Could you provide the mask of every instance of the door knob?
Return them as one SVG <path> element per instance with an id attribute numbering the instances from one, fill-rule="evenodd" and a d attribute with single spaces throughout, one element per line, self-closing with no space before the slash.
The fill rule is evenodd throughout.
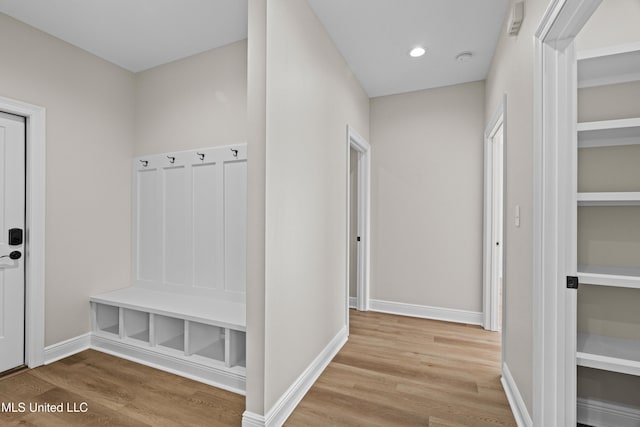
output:
<path id="1" fill-rule="evenodd" d="M 13 251 L 8 255 L 6 255 L 0 256 L 0 258 L 4 258 L 8 257 L 13 260 L 16 260 L 21 258 L 22 254 L 20 251 Z"/>

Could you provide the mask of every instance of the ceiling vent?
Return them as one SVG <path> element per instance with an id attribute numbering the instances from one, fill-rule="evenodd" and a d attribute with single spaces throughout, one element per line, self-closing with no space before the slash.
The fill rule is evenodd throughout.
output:
<path id="1" fill-rule="evenodd" d="M 523 21 L 524 13 L 524 1 L 518 1 L 514 3 L 512 8 L 508 28 L 508 34 L 511 36 L 517 36 L 521 27 Z"/>

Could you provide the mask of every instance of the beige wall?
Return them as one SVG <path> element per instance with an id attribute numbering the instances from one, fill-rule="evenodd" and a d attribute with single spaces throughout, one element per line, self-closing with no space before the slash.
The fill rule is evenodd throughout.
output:
<path id="1" fill-rule="evenodd" d="M 130 275 L 130 160 L 132 154 L 134 117 L 134 78 L 133 74 L 0 13 L 0 95 L 45 107 L 47 116 L 46 197 L 46 265 L 45 326 L 46 346 L 89 332 L 90 327 L 89 296 L 106 290 L 128 286 Z"/>
<path id="2" fill-rule="evenodd" d="M 243 40 L 232 44 L 167 64 L 136 74 L 135 143 L 134 155 L 151 154 L 246 142 L 247 134 L 247 41 Z"/>
<path id="3" fill-rule="evenodd" d="M 640 42 L 640 25 L 637 24 L 640 17 L 640 3 L 636 0 L 603 0 L 601 4 L 577 36 L 575 41 L 577 50 L 585 50 L 629 43 Z"/>
<path id="4" fill-rule="evenodd" d="M 507 111 L 505 145 L 506 173 L 505 204 L 505 268 L 506 274 L 504 283 L 506 327 L 503 332 L 505 360 L 528 409 L 529 414 L 533 415 L 532 344 L 533 340 L 532 307 L 532 256 L 533 240 L 532 236 L 533 140 L 533 72 L 534 50 L 533 36 L 549 3 L 549 0 L 526 0 L 524 20 L 518 36 L 507 36 L 505 21 L 486 82 L 486 95 L 485 124 L 501 103 L 503 95 L 507 95 Z M 521 226 L 516 228 L 513 221 L 516 204 L 521 207 Z"/>
<path id="5" fill-rule="evenodd" d="M 371 99 L 372 191 L 372 241 L 371 299 L 457 309 L 478 312 L 482 311 L 482 237 L 483 179 L 484 81 Z"/>
<path id="6" fill-rule="evenodd" d="M 345 325 L 345 307 L 347 263 L 346 237 L 347 185 L 348 169 L 346 131 L 348 123 L 367 139 L 369 130 L 369 100 L 306 1 L 294 0 L 270 0 L 266 6 L 267 28 L 266 91 L 266 202 L 265 367 L 265 411 L 274 404 Z"/>

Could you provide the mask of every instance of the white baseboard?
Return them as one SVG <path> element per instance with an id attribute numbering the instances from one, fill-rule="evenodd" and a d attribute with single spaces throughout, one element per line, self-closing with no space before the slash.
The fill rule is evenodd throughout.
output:
<path id="1" fill-rule="evenodd" d="M 517 386 L 506 363 L 503 363 L 502 368 L 502 374 L 501 381 L 510 406 L 518 427 L 532 427 L 533 423 L 532 419 L 528 411 Z"/>
<path id="2" fill-rule="evenodd" d="M 481 312 L 477 312 L 462 310 L 419 305 L 370 299 L 370 310 L 385 313 L 445 321 L 468 324 L 483 325 L 483 317 Z"/>
<path id="3" fill-rule="evenodd" d="M 71 356 L 82 351 L 89 349 L 91 344 L 91 333 L 86 333 L 76 337 L 51 345 L 44 348 L 44 364 L 46 365 L 67 357 Z"/>
<path id="4" fill-rule="evenodd" d="M 246 383 L 244 375 L 213 367 L 204 365 L 133 345 L 128 344 L 119 340 L 114 340 L 93 334 L 91 338 L 91 348 L 112 355 L 161 370 L 181 376 L 239 394 L 245 395 Z"/>
<path id="5" fill-rule="evenodd" d="M 632 407 L 616 403 L 602 401 L 591 399 L 577 398 L 577 422 L 594 427 L 606 427 L 610 426 L 625 427 L 636 427 L 640 426 L 640 408 Z"/>
<path id="6" fill-rule="evenodd" d="M 355 297 L 349 297 L 349 308 L 356 308 L 357 306 L 357 298 Z"/>
<path id="7" fill-rule="evenodd" d="M 347 341 L 348 336 L 346 327 L 343 327 L 338 333 L 289 388 L 278 400 L 265 416 L 260 415 L 246 411 L 243 415 L 242 427 L 277 427 L 282 425 L 291 414 L 302 399 L 324 370 Z"/>

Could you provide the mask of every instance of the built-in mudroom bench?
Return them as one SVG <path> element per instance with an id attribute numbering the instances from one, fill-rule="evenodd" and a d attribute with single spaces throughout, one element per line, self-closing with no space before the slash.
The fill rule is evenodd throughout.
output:
<path id="1" fill-rule="evenodd" d="M 245 367 L 246 195 L 246 143 L 228 146 L 139 157 L 133 160 L 132 195 L 132 286 L 90 297 L 92 319 L 92 347 L 119 356 L 239 393 L 245 393 Z"/>

